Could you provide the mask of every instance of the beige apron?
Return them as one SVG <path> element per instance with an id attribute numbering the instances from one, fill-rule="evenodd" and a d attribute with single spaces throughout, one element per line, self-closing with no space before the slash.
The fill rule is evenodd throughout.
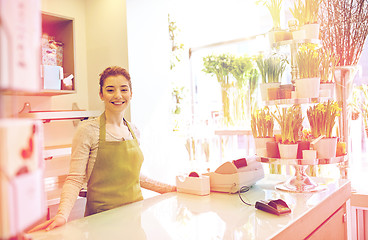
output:
<path id="1" fill-rule="evenodd" d="M 114 208 L 129 203 L 141 200 L 143 199 L 140 186 L 140 179 L 139 181 L 140 170 L 143 160 L 143 155 L 139 147 L 138 142 L 134 133 L 131 129 L 128 123 L 124 120 L 127 125 L 129 130 L 133 136 L 133 140 L 117 141 L 106 141 L 106 118 L 104 112 L 100 117 L 100 125 L 99 144 L 96 161 L 87 185 L 87 199 L 85 216 L 87 216 Z"/>

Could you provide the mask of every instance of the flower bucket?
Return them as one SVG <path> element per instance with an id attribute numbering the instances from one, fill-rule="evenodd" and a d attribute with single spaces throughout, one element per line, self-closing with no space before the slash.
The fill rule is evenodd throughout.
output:
<path id="1" fill-rule="evenodd" d="M 270 100 L 268 98 L 268 88 L 279 88 L 281 84 L 280 82 L 275 82 L 277 83 L 261 83 L 260 86 L 261 95 L 262 101 L 266 101 Z"/>
<path id="2" fill-rule="evenodd" d="M 317 152 L 317 158 L 320 159 L 327 159 L 331 158 L 336 157 L 337 141 L 337 137 L 332 137 L 334 138 L 325 138 L 321 139 L 316 143 L 315 143 L 313 147 Z"/>
<path id="3" fill-rule="evenodd" d="M 267 157 L 266 143 L 274 141 L 274 138 L 272 137 L 266 137 L 262 138 L 260 137 L 256 137 L 258 138 L 254 138 L 256 153 L 258 156 L 263 157 Z"/>
<path id="4" fill-rule="evenodd" d="M 316 77 L 318 78 L 310 78 L 296 79 L 295 82 L 296 90 L 297 94 L 297 98 L 317 98 L 319 97 L 320 83 L 320 78 Z"/>
<path id="5" fill-rule="evenodd" d="M 305 38 L 308 39 L 319 39 L 319 32 L 320 24 L 316 23 L 312 24 L 306 24 L 301 27 L 301 29 L 305 30 Z"/>
<path id="6" fill-rule="evenodd" d="M 279 147 L 280 157 L 282 159 L 296 159 L 297 157 L 298 148 L 298 144 L 285 144 L 279 143 Z"/>

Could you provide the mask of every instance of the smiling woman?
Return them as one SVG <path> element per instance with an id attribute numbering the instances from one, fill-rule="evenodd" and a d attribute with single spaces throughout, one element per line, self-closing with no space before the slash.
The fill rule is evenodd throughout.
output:
<path id="1" fill-rule="evenodd" d="M 100 76 L 100 97 L 106 106 L 103 114 L 97 118 L 84 121 L 79 125 L 73 139 L 70 172 L 64 185 L 57 215 L 50 220 L 38 226 L 31 231 L 44 229 L 49 230 L 65 224 L 82 187 L 87 183 L 87 200 L 85 214 L 87 216 L 108 210 L 143 199 L 141 187 L 160 193 L 176 191 L 176 187 L 155 181 L 140 174 L 143 158 L 143 154 L 140 148 L 138 140 L 139 133 L 136 127 L 125 119 L 124 115 L 129 105 L 132 96 L 130 75 L 126 70 L 120 67 L 107 67 Z"/>

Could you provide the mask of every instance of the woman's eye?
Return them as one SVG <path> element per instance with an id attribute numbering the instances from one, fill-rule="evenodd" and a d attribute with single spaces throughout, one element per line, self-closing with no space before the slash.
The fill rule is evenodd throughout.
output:
<path id="1" fill-rule="evenodd" d="M 127 89 L 122 89 L 121 91 L 123 92 L 127 92 L 129 90 Z"/>
<path id="2" fill-rule="evenodd" d="M 114 91 L 112 89 L 108 89 L 106 90 L 108 93 L 112 93 Z"/>

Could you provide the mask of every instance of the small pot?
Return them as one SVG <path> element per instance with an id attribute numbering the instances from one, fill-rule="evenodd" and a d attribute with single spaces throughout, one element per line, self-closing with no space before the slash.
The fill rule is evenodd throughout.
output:
<path id="1" fill-rule="evenodd" d="M 267 142 L 266 144 L 267 156 L 270 158 L 280 158 L 279 147 L 278 148 L 278 143 L 274 141 L 270 142 Z"/>
<path id="2" fill-rule="evenodd" d="M 269 88 L 267 89 L 268 93 L 268 100 L 275 100 L 279 99 L 279 88 Z"/>
<path id="3" fill-rule="evenodd" d="M 296 159 L 297 157 L 298 148 L 298 144 L 285 144 L 279 143 L 279 146 L 280 158 L 285 159 Z"/>
<path id="4" fill-rule="evenodd" d="M 325 138 L 321 139 L 316 143 L 314 145 L 314 149 L 317 150 L 317 155 L 318 159 L 327 159 L 331 158 L 336 157 L 337 141 L 337 137 L 332 137 L 334 138 Z"/>
<path id="5" fill-rule="evenodd" d="M 299 141 L 298 143 L 298 147 L 297 158 L 299 159 L 303 159 L 303 150 L 309 150 L 310 148 L 310 142 L 308 141 Z"/>

